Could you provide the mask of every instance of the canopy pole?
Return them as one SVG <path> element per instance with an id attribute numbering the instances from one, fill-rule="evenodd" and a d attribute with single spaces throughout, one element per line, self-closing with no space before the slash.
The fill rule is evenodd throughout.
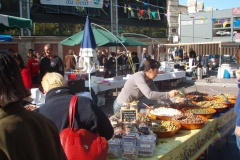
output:
<path id="1" fill-rule="evenodd" d="M 219 83 L 220 81 L 222 69 L 221 66 L 221 57 L 222 53 L 221 42 L 219 45 L 220 50 L 220 54 L 219 65 L 220 70 Z"/>

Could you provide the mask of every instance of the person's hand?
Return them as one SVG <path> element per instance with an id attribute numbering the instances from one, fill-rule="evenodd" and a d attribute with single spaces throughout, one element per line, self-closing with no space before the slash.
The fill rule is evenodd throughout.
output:
<path id="1" fill-rule="evenodd" d="M 184 103 L 186 99 L 184 98 L 176 98 L 175 103 Z"/>
<path id="2" fill-rule="evenodd" d="M 177 94 L 178 96 L 178 91 L 176 90 L 172 90 L 168 92 L 169 96 L 170 98 L 171 96 L 171 98 L 176 96 Z"/>
<path id="3" fill-rule="evenodd" d="M 240 126 L 236 126 L 235 129 L 235 135 L 239 137 L 240 137 Z"/>
<path id="4" fill-rule="evenodd" d="M 236 73 L 236 76 L 239 81 L 240 77 L 240 70 L 238 70 L 234 73 Z"/>

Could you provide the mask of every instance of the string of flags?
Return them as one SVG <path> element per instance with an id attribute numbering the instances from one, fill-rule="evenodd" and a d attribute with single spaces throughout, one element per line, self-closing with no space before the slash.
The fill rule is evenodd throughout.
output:
<path id="1" fill-rule="evenodd" d="M 203 20 L 201 21 L 212 19 L 210 20 L 214 23 L 216 23 L 216 22 L 223 24 L 223 26 L 226 26 L 227 22 L 228 23 L 227 19 L 220 19 L 220 22 L 219 21 L 219 19 L 215 18 L 210 18 L 202 16 L 200 16 L 196 13 L 183 13 L 180 11 L 171 11 L 185 16 L 189 16 L 191 18 L 196 19 L 194 18 L 198 19 Z M 154 19 L 156 16 L 156 12 L 150 10 L 152 9 L 148 8 L 148 10 L 143 10 L 138 8 L 132 8 L 131 5 L 124 4 L 124 6 L 121 6 L 117 4 L 115 5 L 119 8 L 120 7 L 124 8 L 124 9 L 125 14 L 127 9 L 128 10 L 130 11 L 134 10 L 138 11 L 140 15 L 143 15 L 145 11 L 146 12 L 152 13 L 151 14 Z M 152 4 L 144 2 L 140 0 L 135 0 L 139 3 L 142 3 L 144 6 L 153 8 L 158 9 L 168 9 L 165 7 L 159 6 Z M 233 22 L 233 23 L 235 27 L 240 27 L 240 20 L 237 20 Z M 108 6 L 112 4 L 110 4 L 107 2 L 103 2 L 103 3 L 105 7 L 110 7 Z M 157 13 L 160 14 L 164 14 L 168 19 L 169 15 L 168 13 L 167 13 Z M 99 3 L 99 1 L 93 0 L 95 1 Z M 126 0 L 129 2 L 130 2 L 130 0 Z"/>

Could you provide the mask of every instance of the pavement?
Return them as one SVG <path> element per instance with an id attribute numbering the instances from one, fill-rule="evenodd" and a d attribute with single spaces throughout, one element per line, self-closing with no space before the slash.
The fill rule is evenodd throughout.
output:
<path id="1" fill-rule="evenodd" d="M 218 94 L 210 89 L 212 89 L 221 93 L 226 93 L 236 95 L 238 94 L 238 88 L 236 82 L 236 78 L 222 79 L 218 79 L 217 76 L 217 70 L 210 70 L 209 72 L 209 76 L 199 80 L 197 79 L 193 80 L 189 80 L 183 79 L 183 81 L 180 81 L 176 87 L 172 88 L 165 88 L 159 91 L 169 91 L 173 89 L 179 89 L 183 87 L 185 88 L 186 92 L 196 91 L 208 93 L 211 96 L 216 94 Z M 236 139 L 234 133 L 233 135 L 234 131 L 233 129 L 229 134 L 229 142 L 230 143 L 226 144 L 226 140 L 224 137 L 222 140 L 221 150 L 218 150 L 217 143 L 212 144 L 209 148 L 208 151 L 208 160 L 240 160 L 240 156 L 239 151 L 236 144 Z M 115 90 L 112 90 L 113 94 L 114 95 L 110 98 L 106 98 L 105 105 L 100 107 L 107 115 L 112 115 L 113 113 L 113 108 L 112 110 L 114 100 L 115 100 L 117 94 L 116 94 Z M 207 83 L 207 78 L 211 78 L 211 83 Z M 146 101 L 146 98 L 142 98 L 145 99 Z M 120 88 L 119 91 L 120 93 Z"/>

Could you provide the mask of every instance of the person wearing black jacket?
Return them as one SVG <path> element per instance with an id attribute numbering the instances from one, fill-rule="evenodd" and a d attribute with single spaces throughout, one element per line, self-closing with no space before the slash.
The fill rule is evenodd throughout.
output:
<path id="1" fill-rule="evenodd" d="M 46 73 L 42 80 L 42 84 L 44 91 L 46 94 L 45 104 L 41 106 L 37 111 L 42 114 L 48 118 L 53 122 L 54 122 L 57 127 L 59 132 L 68 127 L 69 127 L 69 122 L 68 117 L 70 100 L 74 94 L 71 90 L 67 85 L 63 78 L 60 74 L 56 73 Z M 90 98 L 79 96 L 77 102 L 75 119 L 74 128 L 82 128 L 94 133 L 98 133 L 101 136 L 108 140 L 112 138 L 113 134 L 113 128 L 107 116 L 97 105 L 93 104 L 93 102 Z"/>
<path id="2" fill-rule="evenodd" d="M 40 81 L 40 83 L 44 75 L 48 72 L 56 72 L 62 75 L 63 77 L 64 75 L 64 67 L 62 59 L 58 56 L 53 54 L 53 48 L 51 44 L 46 44 L 44 47 L 44 51 L 46 55 L 47 56 L 43 58 L 40 63 L 40 74 L 39 72 Z"/>
<path id="3" fill-rule="evenodd" d="M 195 63 L 196 57 L 196 52 L 192 49 L 194 48 L 190 48 L 189 57 L 190 59 L 194 59 L 192 61 L 192 66 L 194 66 L 196 62 Z"/>

